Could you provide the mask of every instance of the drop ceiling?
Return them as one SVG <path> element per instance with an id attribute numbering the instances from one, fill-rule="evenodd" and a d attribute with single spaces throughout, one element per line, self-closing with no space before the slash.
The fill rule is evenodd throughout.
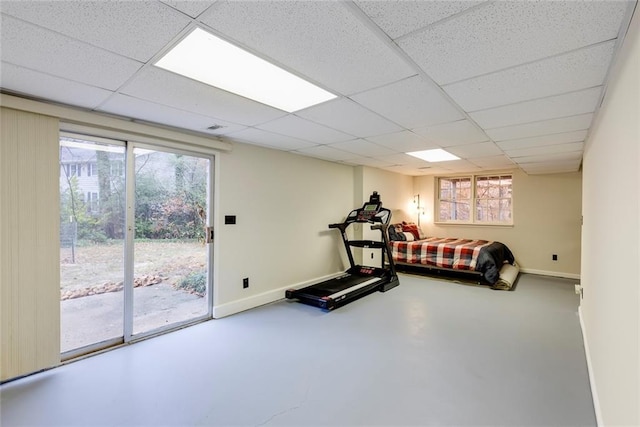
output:
<path id="1" fill-rule="evenodd" d="M 255 1 L 1 1 L 0 86 L 3 92 L 198 132 L 228 141 L 253 144 L 350 165 L 365 165 L 408 175 L 467 173 L 519 168 L 530 174 L 570 172 L 580 169 L 584 144 L 601 102 L 613 62 L 637 3 L 633 1 Z M 336 99 L 291 114 L 157 68 L 153 63 L 195 28 L 202 28 L 338 95 Z M 442 147 L 462 160 L 428 164 L 403 153 Z"/>

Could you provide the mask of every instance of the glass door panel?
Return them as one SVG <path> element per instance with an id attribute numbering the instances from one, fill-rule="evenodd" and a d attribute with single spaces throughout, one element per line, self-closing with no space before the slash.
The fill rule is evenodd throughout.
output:
<path id="1" fill-rule="evenodd" d="M 135 232 L 133 256 L 133 319 L 132 334 L 137 335 L 207 316 L 209 312 L 208 295 L 209 289 L 209 246 L 205 242 L 205 229 L 207 222 L 209 183 L 211 159 L 178 153 L 151 150 L 135 147 L 133 151 L 135 180 Z"/>
<path id="2" fill-rule="evenodd" d="M 123 334 L 124 280 L 124 260 L 125 176 L 124 171 L 125 147 L 116 141 L 92 140 L 82 137 L 62 136 L 60 140 L 60 229 L 61 353 L 112 341 L 122 341 Z"/>

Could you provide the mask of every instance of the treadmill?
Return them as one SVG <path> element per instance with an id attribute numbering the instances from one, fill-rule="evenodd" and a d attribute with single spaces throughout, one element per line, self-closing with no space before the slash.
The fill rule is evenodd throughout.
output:
<path id="1" fill-rule="evenodd" d="M 387 230 L 391 219 L 391 211 L 383 207 L 378 193 L 374 191 L 369 200 L 363 207 L 351 211 L 343 223 L 329 224 L 329 229 L 339 229 L 351 267 L 343 274 L 335 278 L 299 289 L 290 289 L 285 292 L 286 299 L 296 299 L 300 302 L 327 310 L 332 310 L 355 300 L 376 291 L 384 292 L 399 285 L 398 279 L 392 259 Z M 361 266 L 355 264 L 351 247 L 372 248 L 380 249 L 382 253 L 381 260 L 381 267 Z M 379 230 L 381 234 L 381 241 L 367 240 L 349 240 L 346 233 L 347 228 L 354 223 L 370 223 L 372 230 Z M 385 255 L 388 261 L 385 267 Z"/>

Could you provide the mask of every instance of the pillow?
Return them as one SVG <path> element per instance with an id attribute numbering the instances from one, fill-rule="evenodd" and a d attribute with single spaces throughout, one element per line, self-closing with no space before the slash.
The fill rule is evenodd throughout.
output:
<path id="1" fill-rule="evenodd" d="M 411 232 L 403 232 L 402 234 L 404 238 L 403 240 L 405 240 L 409 242 L 411 241 L 415 241 L 416 240 L 413 233 Z"/>
<path id="2" fill-rule="evenodd" d="M 426 236 L 422 231 L 415 223 L 411 222 L 404 222 L 403 220 L 402 226 L 403 232 L 407 232 L 411 233 L 414 237 L 415 240 L 421 240 L 426 239 Z"/>
<path id="3" fill-rule="evenodd" d="M 405 241 L 406 239 L 403 233 L 402 226 L 402 224 L 391 224 L 388 228 L 389 240 L 392 241 Z"/>

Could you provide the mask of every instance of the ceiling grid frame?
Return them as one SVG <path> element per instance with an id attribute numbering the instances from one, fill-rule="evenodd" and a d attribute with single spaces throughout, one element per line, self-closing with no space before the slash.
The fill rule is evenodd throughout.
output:
<path id="1" fill-rule="evenodd" d="M 356 0 L 338 3 L 309 1 L 305 7 L 268 8 L 262 23 L 268 31 L 257 30 L 260 37 L 272 38 L 271 52 L 258 49 L 242 39 L 251 29 L 237 25 L 239 7 L 253 8 L 258 6 L 249 0 L 228 0 L 122 2 L 114 10 L 89 1 L 69 16 L 76 16 L 79 28 L 65 28 L 64 2 L 1 1 L 0 92 L 144 123 L 153 123 L 228 141 L 254 144 L 345 164 L 366 165 L 412 176 L 456 171 L 462 162 L 422 163 L 421 168 L 408 160 L 402 148 L 422 149 L 449 148 L 463 157 L 465 173 L 471 168 L 480 173 L 502 164 L 507 169 L 519 168 L 528 173 L 578 172 L 582 153 L 579 149 L 569 157 L 556 155 L 587 140 L 605 94 L 611 71 L 637 5 L 637 0 L 596 1 L 583 4 L 560 0 L 551 7 L 544 2 L 521 4 L 517 1 L 486 1 L 471 5 L 442 3 L 429 11 L 420 1 L 404 4 L 391 1 L 368 9 Z M 168 73 L 158 73 L 155 61 L 195 28 L 202 28 L 338 95 L 338 99 L 290 114 Z M 570 35 L 575 42 L 559 44 L 573 48 L 565 49 L 536 45 L 537 54 L 549 53 L 534 60 L 516 61 L 521 55 L 504 59 L 512 65 L 483 73 L 478 64 L 466 63 L 468 77 L 439 83 L 404 44 L 438 28 L 465 28 L 464 23 L 489 11 L 500 14 L 491 22 L 502 23 L 506 17 L 518 16 L 521 8 L 541 32 L 550 24 L 553 31 Z M 461 91 L 482 90 L 481 85 L 511 75 L 526 74 L 548 64 L 569 64 L 583 52 L 606 51 L 608 42 L 613 45 L 611 57 L 591 61 L 607 68 L 599 85 L 601 71 L 593 69 L 590 77 L 570 87 L 556 81 L 553 94 L 542 96 L 535 80 L 519 83 L 531 86 L 505 103 L 481 108 L 468 108 L 449 92 L 458 85 Z M 358 68 L 370 75 L 360 90 L 352 90 L 358 85 L 343 85 L 342 91 L 326 82 L 341 80 L 329 75 L 346 71 L 354 83 L 355 71 L 339 69 L 350 62 L 324 63 L 321 73 L 313 65 L 340 55 L 345 57 L 365 45 L 372 49 L 359 55 L 382 52 L 407 66 L 407 72 L 386 73 L 387 79 L 374 77 L 385 67 Z M 287 11 L 295 14 L 286 19 L 312 23 L 319 38 L 315 46 L 322 49 L 305 53 L 304 69 L 297 69 L 301 62 L 281 53 L 296 43 L 296 34 L 285 27 L 269 30 L 270 22 L 289 22 L 276 14 Z M 577 21 L 545 20 L 545 15 L 553 10 L 574 11 L 599 25 L 588 27 Z M 359 26 L 358 30 L 311 20 L 310 10 L 323 12 L 319 16 L 340 18 L 340 22 Z M 135 70 L 110 65 L 108 57 L 137 62 Z M 39 46 L 48 46 L 47 60 L 39 60 L 33 57 Z M 349 133 L 345 131 L 343 111 L 354 111 Z M 360 155 L 337 149 L 335 144 L 358 147 Z M 458 115 L 444 117 L 445 123 L 437 119 L 449 105 Z M 403 99 L 419 111 L 398 112 Z M 414 89 L 402 94 L 393 91 L 400 87 L 422 89 L 423 101 Z M 220 28 L 210 23 L 212 14 L 227 22 Z M 461 132 L 465 126 L 472 126 L 482 138 Z M 529 45 L 545 39 L 529 31 Z M 141 27 L 155 28 L 146 35 L 134 23 L 149 22 Z M 89 63 L 93 57 L 103 59 L 102 69 Z M 95 69 L 88 73 L 78 74 L 84 63 Z M 501 120 L 485 121 L 494 109 Z M 535 153 L 547 153 L 534 156 L 513 156 L 513 153 Z M 568 104 L 563 108 L 558 102 L 585 102 L 589 105 Z M 533 108 L 546 108 L 549 114 L 534 113 Z M 225 33 L 226 26 L 235 27 L 234 34 Z M 390 17 L 378 15 L 386 10 L 393 12 Z M 400 26 L 404 14 L 411 22 Z M 500 42 L 488 32 L 491 44 Z M 117 72 L 124 79 L 114 85 Z M 473 49 L 473 43 L 465 43 L 465 49 Z M 338 42 L 336 46 L 321 46 L 325 43 Z M 462 32 L 460 41 L 471 35 Z M 329 48 L 343 49 L 329 54 Z M 117 22 L 116 29 L 106 23 Z M 558 71 L 568 73 L 564 65 Z M 350 105 L 346 110 L 334 107 Z M 508 118 L 516 113 L 518 120 Z"/>

